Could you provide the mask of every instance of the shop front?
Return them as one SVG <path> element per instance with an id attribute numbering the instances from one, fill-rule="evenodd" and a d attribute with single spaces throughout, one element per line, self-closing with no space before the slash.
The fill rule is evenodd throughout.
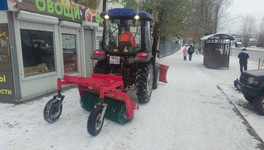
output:
<path id="1" fill-rule="evenodd" d="M 0 99 L 6 100 L 15 98 L 15 93 L 14 84 L 11 84 L 15 82 L 14 81 L 12 69 L 12 65 L 10 47 L 9 42 L 10 44 L 9 37 L 8 26 L 7 21 L 7 17 L 2 17 L 5 19 L 3 19 L 4 21 L 0 23 Z"/>
<path id="2" fill-rule="evenodd" d="M 0 101 L 5 102 L 20 102 L 28 99 L 37 96 L 56 90 L 57 78 L 61 78 L 66 74 L 86 77 L 91 75 L 93 67 L 93 62 L 90 58 L 90 56 L 96 48 L 96 44 L 97 38 L 96 33 L 102 21 L 98 11 L 84 7 L 74 3 L 64 1 L 48 0 L 32 0 L 22 1 L 6 0 L 7 7 L 0 8 L 0 17 L 5 19 L 0 19 L 0 96 Z"/>

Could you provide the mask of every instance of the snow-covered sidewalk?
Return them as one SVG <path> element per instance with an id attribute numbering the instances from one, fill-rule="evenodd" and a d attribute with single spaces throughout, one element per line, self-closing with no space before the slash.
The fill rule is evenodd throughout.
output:
<path id="1" fill-rule="evenodd" d="M 94 137 L 90 136 L 87 132 L 86 126 L 89 113 L 82 109 L 79 104 L 79 96 L 76 87 L 62 93 L 66 95 L 63 105 L 63 111 L 59 120 L 52 124 L 47 123 L 43 118 L 43 109 L 46 103 L 51 97 L 44 97 L 38 100 L 19 105 L 9 104 L 0 104 L 0 133 L 1 137 L 0 142 L 0 149 L 9 150 L 25 149 L 32 150 L 45 150 L 49 149 L 64 150 L 84 150 L 88 149 L 93 150 L 174 150 L 178 149 L 183 150 L 209 150 L 213 149 L 218 150 L 232 150 L 239 149 L 244 150 L 257 149 L 261 142 L 248 132 L 248 128 L 244 123 L 240 116 L 234 111 L 234 104 L 238 109 L 256 131 L 259 136 L 264 140 L 264 129 L 263 131 L 264 118 L 255 113 L 251 106 L 243 98 L 242 94 L 234 90 L 233 81 L 240 76 L 238 61 L 236 57 L 230 57 L 230 65 L 229 70 L 220 70 L 210 69 L 203 67 L 203 56 L 194 54 L 192 61 L 183 61 L 182 49 L 175 54 L 162 59 L 161 62 L 170 66 L 168 74 L 168 84 L 160 83 L 158 89 L 153 91 L 151 100 L 148 104 L 140 105 L 140 109 L 135 111 L 134 119 L 126 125 L 120 125 L 106 119 L 100 135 Z M 257 69 L 257 63 L 253 62 L 249 62 L 249 69 Z"/>

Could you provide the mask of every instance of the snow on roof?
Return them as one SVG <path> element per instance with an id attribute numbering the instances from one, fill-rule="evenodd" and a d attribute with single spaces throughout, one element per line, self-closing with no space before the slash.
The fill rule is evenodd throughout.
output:
<path id="1" fill-rule="evenodd" d="M 208 35 L 201 38 L 201 40 L 216 39 L 227 39 L 234 40 L 234 37 L 230 35 L 226 34 L 210 34 L 212 35 Z"/>

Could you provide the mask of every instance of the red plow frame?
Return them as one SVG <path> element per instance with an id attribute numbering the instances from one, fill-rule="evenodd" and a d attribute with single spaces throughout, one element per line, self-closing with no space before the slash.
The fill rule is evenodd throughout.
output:
<path id="1" fill-rule="evenodd" d="M 101 101 L 102 102 L 104 97 L 109 97 L 109 98 L 124 102 L 126 106 L 126 118 L 128 119 L 132 119 L 134 115 L 133 110 L 138 109 L 138 106 L 136 102 L 130 99 L 129 93 L 125 93 L 122 77 L 123 76 L 119 76 L 102 74 L 93 73 L 91 77 L 92 78 L 84 77 L 72 76 L 64 75 L 64 79 L 63 80 L 59 79 L 57 81 L 57 88 L 60 94 L 61 89 L 62 85 L 66 85 L 75 84 L 78 86 L 80 96 L 81 96 L 86 92 L 91 92 L 93 93 L 98 94 Z"/>

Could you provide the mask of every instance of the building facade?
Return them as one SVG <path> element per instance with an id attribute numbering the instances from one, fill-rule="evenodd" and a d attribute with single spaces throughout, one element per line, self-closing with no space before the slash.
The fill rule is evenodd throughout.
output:
<path id="1" fill-rule="evenodd" d="M 56 90 L 57 84 L 57 78 L 61 78 L 65 75 L 70 75 L 88 77 L 91 75 L 94 63 L 90 57 L 94 50 L 100 48 L 100 43 L 102 32 L 102 27 L 100 27 L 103 21 L 99 15 L 100 12 L 74 3 L 62 0 L 4 0 L 0 6 L 0 94 L 0 101 L 5 102 L 20 102 L 32 97 L 38 96 Z"/>

